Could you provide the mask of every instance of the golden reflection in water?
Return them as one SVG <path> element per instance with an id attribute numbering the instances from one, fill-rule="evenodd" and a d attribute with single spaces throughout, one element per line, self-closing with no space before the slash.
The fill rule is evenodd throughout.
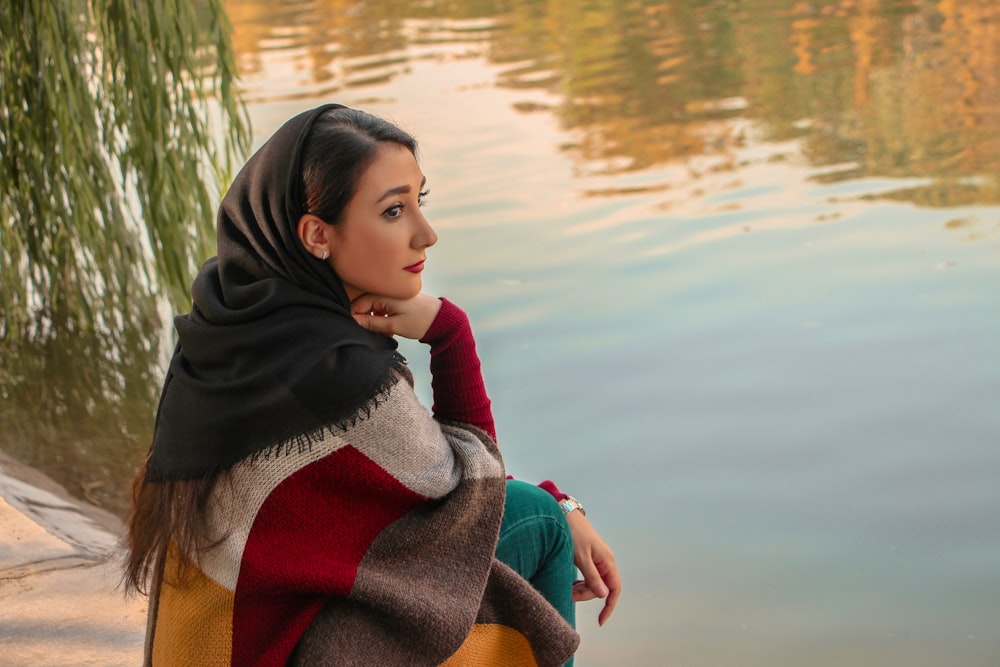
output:
<path id="1" fill-rule="evenodd" d="M 505 88 L 545 90 L 559 100 L 550 108 L 525 107 L 524 112 L 552 112 L 575 139 L 564 146 L 581 176 L 624 174 L 708 154 L 726 156 L 745 142 L 745 129 L 732 119 L 752 120 L 754 132 L 770 140 L 801 139 L 804 155 L 814 166 L 840 166 L 822 177 L 825 182 L 868 177 L 931 177 L 932 184 L 891 194 L 928 207 L 1000 202 L 1000 81 L 1000 5 L 992 0 L 840 0 L 826 3 L 784 0 L 637 2 L 582 5 L 567 1 L 514 0 L 510 2 L 396 2 L 229 0 L 226 6 L 235 27 L 234 41 L 243 77 L 253 81 L 278 51 L 285 60 L 285 77 L 266 77 L 269 89 L 250 90 L 251 100 L 274 101 L 331 96 L 348 87 L 355 93 L 400 75 L 421 59 L 484 58 L 497 68 L 495 85 Z"/>

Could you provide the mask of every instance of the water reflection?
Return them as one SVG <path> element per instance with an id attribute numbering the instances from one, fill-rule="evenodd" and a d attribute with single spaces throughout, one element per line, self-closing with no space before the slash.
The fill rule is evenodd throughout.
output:
<path id="1" fill-rule="evenodd" d="M 103 329 L 88 326 L 77 317 L 57 311 L 55 318 L 18 331 L 5 331 L 2 340 L 2 370 L 0 374 L 0 449 L 48 474 L 73 494 L 123 516 L 127 508 L 131 478 L 150 441 L 152 415 L 162 378 L 161 323 L 152 300 L 138 293 L 116 302 L 121 311 L 115 314 L 113 328 Z"/>
<path id="2" fill-rule="evenodd" d="M 236 50 L 260 140 L 302 106 L 334 99 L 416 124 L 433 190 L 429 214 L 443 232 L 426 279 L 473 312 L 509 459 L 560 471 L 587 491 L 630 571 L 629 597 L 613 627 L 588 633 L 581 664 L 860 664 L 990 664 L 1000 648 L 984 629 L 997 614 L 997 443 L 997 243 L 1000 239 L 1000 6 L 992 0 L 677 0 L 670 2 L 228 0 Z M 65 471 L 69 463 L 132 467 L 147 440 L 160 362 L 151 329 L 133 324 L 133 356 L 108 355 L 99 335 L 63 329 L 5 353 L 3 429 L 10 442 L 39 442 L 49 470 L 97 494 L 91 471 Z"/>
<path id="3" fill-rule="evenodd" d="M 342 89 L 360 95 L 410 71 L 415 62 L 482 58 L 496 66 L 498 88 L 546 94 L 514 103 L 518 114 L 551 113 L 573 139 L 562 146 L 581 182 L 581 195 L 600 199 L 662 193 L 660 210 L 674 210 L 689 193 L 705 194 L 696 181 L 750 164 L 741 151 L 751 140 L 775 147 L 757 161 L 805 160 L 816 169 L 811 177 L 819 186 L 882 177 L 911 180 L 909 184 L 829 197 L 839 203 L 853 199 L 907 201 L 930 208 L 1000 203 L 1000 5 L 990 0 L 842 0 L 835 2 L 788 0 L 638 2 L 591 4 L 521 0 L 502 2 L 230 0 L 226 8 L 236 29 L 233 39 L 243 77 L 268 83 L 247 91 L 250 104 L 336 97 Z M 4 366 L 0 381 L 3 448 L 50 472 L 74 491 L 121 513 L 128 499 L 123 485 L 148 436 L 161 362 L 158 325 L 149 317 L 150 306 L 117 305 L 118 332 L 85 330 L 68 321 L 4 335 Z M 743 233 L 750 228 L 738 220 L 648 250 L 654 256 Z M 946 228 L 972 242 L 995 235 L 995 223 L 972 215 L 948 221 Z M 588 233 L 637 220 L 609 214 L 568 226 L 568 234 Z M 742 190 L 737 181 L 714 202 L 733 211 L 758 194 Z M 777 216 L 765 224 L 776 229 L 797 223 Z M 791 157 L 782 142 L 797 141 Z M 649 170 L 674 164 L 679 170 Z"/>
<path id="4" fill-rule="evenodd" d="M 510 89 L 545 90 L 559 100 L 552 108 L 525 102 L 521 112 L 552 111 L 576 139 L 564 147 L 581 175 L 621 174 L 705 154 L 725 155 L 744 144 L 750 131 L 769 141 L 800 139 L 809 164 L 832 168 L 816 178 L 822 182 L 871 177 L 929 177 L 929 184 L 883 195 L 929 206 L 1000 202 L 1000 6 L 990 0 L 844 0 L 829 3 L 792 0 L 642 2 L 591 4 L 518 0 L 507 2 L 271 2 L 229 0 L 228 9 L 239 28 L 235 40 L 244 73 L 257 77 L 265 66 L 287 70 L 286 88 L 254 91 L 266 101 L 332 96 L 338 92 L 392 80 L 420 59 L 483 57 L 501 67 L 496 85 Z"/>

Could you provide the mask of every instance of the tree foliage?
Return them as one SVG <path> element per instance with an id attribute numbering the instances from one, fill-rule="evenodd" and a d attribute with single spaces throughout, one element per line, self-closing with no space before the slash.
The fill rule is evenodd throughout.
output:
<path id="1" fill-rule="evenodd" d="M 164 305 L 187 309 L 189 283 L 198 265 L 213 251 L 215 206 L 235 164 L 249 148 L 249 121 L 237 93 L 228 21 L 219 0 L 20 0 L 0 2 L 0 416 L 0 449 L 43 470 L 77 494 L 120 513 L 127 507 L 129 480 L 147 447 L 163 368 Z"/>
<path id="2" fill-rule="evenodd" d="M 0 150 L 3 160 L 0 187 L 0 298 L 4 337 L 46 328 L 55 320 L 119 331 L 141 296 L 163 292 L 181 304 L 194 268 L 207 254 L 219 185 L 227 178 L 233 160 L 245 151 L 249 142 L 248 121 L 234 88 L 235 73 L 227 20 L 219 0 L 193 3 L 189 0 L 37 0 L 8 3 L 0 11 Z"/>

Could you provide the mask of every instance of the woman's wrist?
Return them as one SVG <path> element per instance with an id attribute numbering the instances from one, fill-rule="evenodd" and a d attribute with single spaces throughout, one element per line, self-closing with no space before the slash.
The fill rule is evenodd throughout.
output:
<path id="1" fill-rule="evenodd" d="M 352 300 L 352 315 L 356 322 L 370 331 L 390 336 L 401 336 L 409 339 L 420 340 L 432 326 L 442 305 L 440 300 L 430 295 L 421 293 L 411 298 L 401 300 L 365 293 Z"/>
<path id="2" fill-rule="evenodd" d="M 462 309 L 444 297 L 439 297 L 438 302 L 438 308 L 426 331 L 419 339 L 420 342 L 433 346 L 453 336 L 455 332 L 469 326 L 468 316 Z"/>
<path id="3" fill-rule="evenodd" d="M 422 330 L 421 334 L 413 337 L 420 341 L 433 326 L 439 315 L 442 305 L 442 301 L 438 298 L 427 294 L 421 293 L 415 299 L 416 308 L 419 312 L 418 319 L 420 323 L 418 331 Z"/>

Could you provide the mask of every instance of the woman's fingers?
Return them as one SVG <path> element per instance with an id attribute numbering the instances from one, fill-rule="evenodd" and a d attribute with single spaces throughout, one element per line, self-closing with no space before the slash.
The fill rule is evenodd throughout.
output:
<path id="1" fill-rule="evenodd" d="M 364 294 L 352 303 L 352 317 L 362 326 L 371 331 L 391 336 L 397 333 L 395 329 L 399 323 L 390 321 L 397 309 L 392 304 L 373 295 Z"/>
<path id="2" fill-rule="evenodd" d="M 611 551 L 602 541 L 590 552 L 589 564 L 594 573 L 589 579 L 583 569 L 580 570 L 584 575 L 587 586 L 598 597 L 606 600 L 598 618 L 599 625 L 603 625 L 611 616 L 617 603 L 621 590 L 620 576 Z"/>
<path id="3" fill-rule="evenodd" d="M 588 552 L 581 555 L 577 560 L 577 566 L 584 578 L 584 581 L 587 587 L 597 597 L 604 598 L 610 593 L 593 561 L 593 554 Z"/>
<path id="4" fill-rule="evenodd" d="M 598 566 L 602 573 L 602 578 L 610 592 L 605 600 L 605 604 L 598 618 L 599 625 L 603 625 L 611 616 L 617 604 L 621 591 L 621 581 L 619 572 L 612 554 L 610 561 L 602 563 Z"/>
<path id="5" fill-rule="evenodd" d="M 373 308 L 352 312 L 355 321 L 368 330 L 389 335 L 393 335 L 392 327 L 394 323 L 388 321 L 390 316 L 389 312 L 377 311 Z"/>
<path id="6" fill-rule="evenodd" d="M 573 600 L 583 601 L 599 598 L 605 599 L 605 603 L 599 615 L 598 622 L 602 625 L 608 620 L 613 612 L 621 592 L 621 580 L 614 554 L 583 514 L 576 512 L 571 512 L 566 516 L 574 542 L 574 561 L 584 578 L 583 582 L 575 582 L 573 589 Z"/>
<path id="7" fill-rule="evenodd" d="M 600 598 L 589 587 L 584 580 L 579 580 L 574 582 L 572 590 L 572 600 L 575 602 L 583 602 Z"/>
<path id="8" fill-rule="evenodd" d="M 426 333 L 440 309 L 441 303 L 438 298 L 422 293 L 410 299 L 395 299 L 369 294 L 364 294 L 356 298 L 352 303 L 352 315 L 359 324 L 369 330 L 391 336 L 398 335 L 415 340 L 419 339 Z"/>

